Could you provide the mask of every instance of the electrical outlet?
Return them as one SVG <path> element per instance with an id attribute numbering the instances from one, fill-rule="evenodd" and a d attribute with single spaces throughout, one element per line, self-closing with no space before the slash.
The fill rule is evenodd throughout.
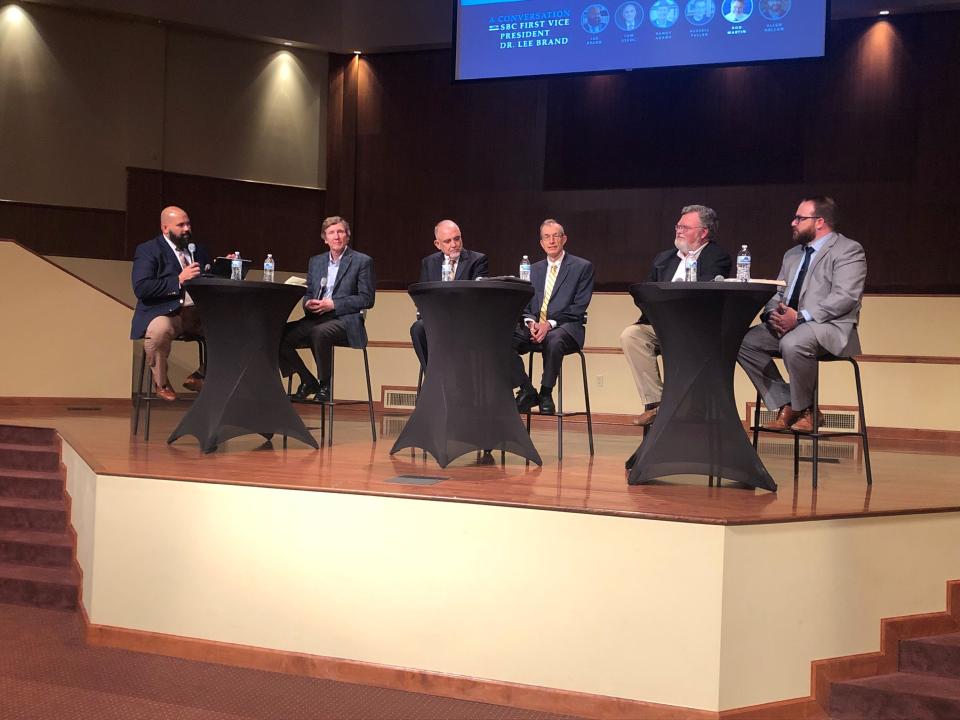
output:
<path id="1" fill-rule="evenodd" d="M 596 384 L 598 388 L 603 388 L 604 386 L 604 375 L 600 374 L 596 376 Z"/>

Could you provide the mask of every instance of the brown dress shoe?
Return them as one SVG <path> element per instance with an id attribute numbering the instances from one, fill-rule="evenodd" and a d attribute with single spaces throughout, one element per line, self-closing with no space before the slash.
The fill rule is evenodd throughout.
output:
<path id="1" fill-rule="evenodd" d="M 808 408 L 801 413 L 799 417 L 791 426 L 791 431 L 803 433 L 810 433 L 814 431 L 813 418 L 813 413 L 812 408 Z M 824 415 L 818 411 L 817 424 L 818 428 L 824 424 Z"/>
<path id="2" fill-rule="evenodd" d="M 165 401 L 174 401 L 177 399 L 174 390 L 168 385 L 163 387 L 155 386 L 155 396 Z"/>
<path id="3" fill-rule="evenodd" d="M 789 403 L 780 408 L 775 420 L 762 426 L 764 429 L 780 431 L 790 429 L 802 414 L 802 412 L 794 411 Z"/>
<path id="4" fill-rule="evenodd" d="M 198 393 L 201 391 L 203 384 L 203 377 L 202 377 L 196 373 L 192 373 L 183 383 L 183 387 L 191 391 Z"/>
<path id="5" fill-rule="evenodd" d="M 644 412 L 634 421 L 634 425 L 642 427 L 646 427 L 652 423 L 658 414 L 659 406 L 653 408 Z"/>

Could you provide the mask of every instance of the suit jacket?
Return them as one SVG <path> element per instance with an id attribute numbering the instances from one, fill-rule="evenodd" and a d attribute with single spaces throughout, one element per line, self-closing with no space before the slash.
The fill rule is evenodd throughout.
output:
<path id="1" fill-rule="evenodd" d="M 556 328 L 568 332 L 582 349 L 585 341 L 585 316 L 592 297 L 594 281 L 594 269 L 591 262 L 566 252 L 560 266 L 547 308 L 547 320 L 554 320 L 557 324 Z M 531 280 L 535 293 L 524 313 L 524 317 L 537 320 L 543 299 L 548 263 L 545 259 L 533 264 L 531 268 Z"/>
<path id="2" fill-rule="evenodd" d="M 132 286 L 138 300 L 133 316 L 131 328 L 131 340 L 144 337 L 148 325 L 156 316 L 173 314 L 180 309 L 184 301 L 184 293 L 179 283 L 179 277 L 182 267 L 176 254 L 162 234 L 137 246 L 132 269 Z M 194 258 L 202 268 L 209 264 L 209 257 L 203 246 L 197 245 Z"/>
<path id="3" fill-rule="evenodd" d="M 698 268 L 697 277 L 698 281 L 712 281 L 718 275 L 725 277 L 729 276 L 732 264 L 732 258 L 728 253 L 713 241 L 708 241 L 701 251 L 698 257 Z M 673 247 L 658 254 L 655 258 L 648 278 L 649 282 L 671 282 L 680 262 L 677 249 Z M 642 316 L 637 323 L 650 324 L 647 319 Z"/>
<path id="4" fill-rule="evenodd" d="M 473 280 L 481 276 L 486 276 L 488 272 L 488 260 L 486 255 L 475 251 L 471 251 L 464 248 L 460 254 L 454 280 Z M 422 259 L 419 282 L 442 281 L 442 274 L 443 252 L 436 252 Z"/>
<path id="5" fill-rule="evenodd" d="M 361 348 L 367 345 L 367 336 L 361 311 L 374 306 L 375 298 L 375 278 L 372 258 L 347 246 L 340 260 L 340 265 L 331 297 L 335 302 L 334 316 L 344 322 L 349 344 L 351 348 Z M 307 292 L 304 297 L 303 303 L 310 299 L 316 299 L 321 286 L 321 278 L 326 278 L 329 262 L 329 251 L 309 258 Z"/>
<path id="6" fill-rule="evenodd" d="M 812 317 L 810 324 L 821 346 L 833 355 L 846 356 L 859 354 L 861 350 L 857 328 L 867 269 L 864 249 L 859 243 L 835 232 L 814 256 L 807 271 L 799 298 L 798 310 L 806 310 Z M 803 247 L 797 244 L 785 253 L 778 278 L 788 284 L 765 305 L 763 316 L 777 308 L 779 302 L 788 302 L 787 292 L 804 254 Z"/>

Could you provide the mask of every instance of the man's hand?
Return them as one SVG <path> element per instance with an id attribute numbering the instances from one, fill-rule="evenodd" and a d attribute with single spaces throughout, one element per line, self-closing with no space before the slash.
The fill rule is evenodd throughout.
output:
<path id="1" fill-rule="evenodd" d="M 533 342 L 541 344 L 546 334 L 553 328 L 547 320 L 541 323 L 537 322 L 530 325 L 530 331 Z"/>
<path id="2" fill-rule="evenodd" d="M 335 307 L 334 301 L 330 298 L 322 299 L 323 300 L 313 299 L 308 300 L 305 304 L 305 310 L 318 314 L 333 311 Z"/>
<path id="3" fill-rule="evenodd" d="M 196 261 L 186 266 L 181 272 L 178 277 L 181 286 L 187 281 L 197 277 L 200 275 L 200 265 Z"/>
<path id="4" fill-rule="evenodd" d="M 796 328 L 797 324 L 797 311 L 780 302 L 776 310 L 769 314 L 768 321 L 778 336 L 782 336 Z"/>
<path id="5" fill-rule="evenodd" d="M 321 313 L 321 301 L 317 299 L 311 299 L 306 301 L 305 305 L 305 309 L 310 312 L 315 313 Z"/>

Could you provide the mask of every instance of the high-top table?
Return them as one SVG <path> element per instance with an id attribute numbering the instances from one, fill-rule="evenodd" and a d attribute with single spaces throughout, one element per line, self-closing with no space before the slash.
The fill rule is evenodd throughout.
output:
<path id="1" fill-rule="evenodd" d="M 416 283 L 408 291 L 421 314 L 429 349 L 425 380 L 414 411 L 391 450 L 393 454 L 404 448 L 417 447 L 429 452 L 443 468 L 459 456 L 478 449 L 499 449 L 516 454 L 541 466 L 542 461 L 520 418 L 512 391 L 511 370 L 516 354 L 511 345 L 515 325 L 534 292 L 530 283 L 489 280 Z"/>
<path id="2" fill-rule="evenodd" d="M 752 320 L 777 289 L 774 285 L 759 283 L 682 282 L 636 283 L 629 290 L 636 304 L 651 323 L 659 339 L 664 368 L 664 384 L 661 404 L 654 422 L 637 452 L 628 479 L 629 484 L 641 484 L 653 479 L 678 474 L 698 474 L 725 478 L 751 486 L 775 491 L 777 486 L 749 441 L 736 408 L 733 379 L 738 350 Z"/>
<path id="3" fill-rule="evenodd" d="M 269 282 L 237 281 L 218 278 L 197 278 L 184 284 L 194 302 L 203 324 L 207 345 L 207 370 L 201 392 L 168 439 L 168 444 L 185 435 L 196 436 L 204 453 L 214 452 L 219 444 L 231 438 L 247 434 L 281 434 L 296 438 L 313 447 L 318 445 L 291 404 L 282 383 L 279 372 L 279 345 L 286 322 L 295 305 L 304 297 L 304 287 Z"/>

